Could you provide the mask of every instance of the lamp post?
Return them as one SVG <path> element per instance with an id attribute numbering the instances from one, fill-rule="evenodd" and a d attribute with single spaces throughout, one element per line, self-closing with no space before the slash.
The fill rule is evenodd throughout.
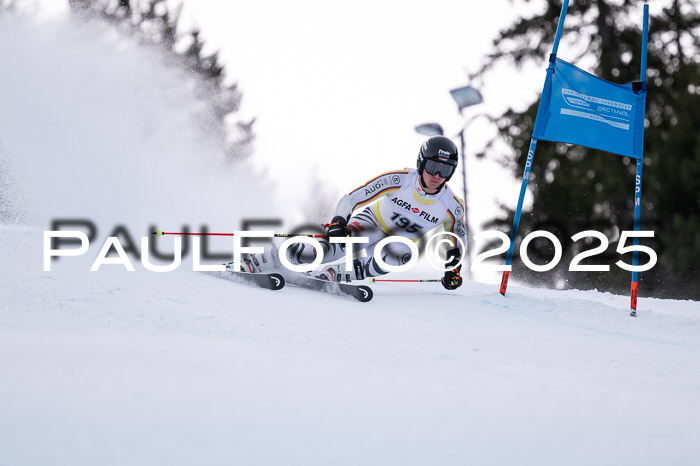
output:
<path id="1" fill-rule="evenodd" d="M 470 261 L 470 249 L 471 240 L 469 234 L 469 230 L 468 213 L 466 164 L 467 160 L 466 153 L 466 143 L 465 132 L 469 124 L 473 119 L 472 117 L 462 128 L 458 134 L 460 140 L 462 159 L 463 194 L 464 206 L 464 222 L 466 238 L 466 246 L 465 265 L 467 278 L 471 278 Z M 470 86 L 463 87 L 450 90 L 451 95 L 457 104 L 460 114 L 463 114 L 463 109 L 483 102 L 483 98 L 478 90 Z M 444 132 L 440 124 L 434 123 L 426 123 L 414 127 L 417 133 L 429 136 L 444 135 Z"/>

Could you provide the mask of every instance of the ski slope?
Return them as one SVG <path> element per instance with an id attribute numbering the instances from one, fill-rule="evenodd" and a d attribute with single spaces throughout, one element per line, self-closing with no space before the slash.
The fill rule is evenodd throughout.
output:
<path id="1" fill-rule="evenodd" d="M 698 464 L 700 423 L 700 303 L 640 298 L 639 318 L 628 317 L 627 297 L 601 293 L 528 289 L 514 282 L 506 299 L 493 287 L 470 282 L 451 294 L 438 285 L 376 284 L 374 301 L 364 303 L 293 287 L 267 291 L 193 272 L 186 265 L 171 273 L 150 273 L 137 264 L 135 273 L 113 264 L 89 273 L 96 249 L 80 257 L 58 259 L 50 272 L 42 272 L 42 231 L 2 226 L 0 238 L 2 294 L 0 320 L 0 464 L 15 465 L 364 464 L 388 465 L 462 464 L 615 465 Z"/>
<path id="2" fill-rule="evenodd" d="M 191 256 L 174 273 L 151 273 L 135 262 L 135 273 L 113 264 L 88 272 L 100 246 L 116 225 L 125 225 L 133 235 L 147 234 L 150 223 L 166 228 L 207 223 L 211 231 L 236 229 L 247 215 L 277 216 L 277 203 L 252 169 L 223 164 L 223 136 L 204 124 L 211 118 L 177 72 L 165 66 L 154 52 L 99 28 L 57 20 L 43 24 L 2 18 L 0 57 L 7 72 L 0 74 L 0 163 L 12 180 L 0 193 L 3 217 L 16 225 L 0 227 L 0 466 L 189 465 L 696 465 L 700 456 L 700 303 L 640 298 L 638 318 L 628 317 L 629 297 L 601 293 L 531 289 L 512 281 L 505 299 L 494 285 L 469 283 L 450 293 L 437 284 L 376 284 L 374 300 L 367 304 L 294 287 L 272 292 L 191 272 Z M 50 272 L 43 272 L 43 231 L 50 229 L 51 218 L 90 218 L 98 227 L 97 238 L 85 256 L 57 260 Z"/>

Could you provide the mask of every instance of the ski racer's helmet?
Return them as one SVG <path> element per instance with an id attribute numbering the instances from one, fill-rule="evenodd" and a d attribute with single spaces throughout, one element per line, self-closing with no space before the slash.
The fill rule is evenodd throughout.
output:
<path id="1" fill-rule="evenodd" d="M 447 181 L 451 178 L 455 171 L 458 163 L 458 151 L 457 147 L 449 138 L 442 136 L 433 136 L 424 142 L 419 152 L 417 160 L 417 168 L 418 172 L 421 177 L 424 170 L 433 175 L 438 174 Z"/>

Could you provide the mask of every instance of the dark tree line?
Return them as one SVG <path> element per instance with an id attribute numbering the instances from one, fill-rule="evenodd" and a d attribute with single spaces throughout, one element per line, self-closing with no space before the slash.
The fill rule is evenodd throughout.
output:
<path id="1" fill-rule="evenodd" d="M 696 0 L 669 0 L 662 12 L 650 17 L 648 51 L 647 93 L 642 196 L 642 229 L 655 231 L 655 238 L 641 242 L 657 251 L 659 261 L 653 270 L 639 274 L 641 295 L 700 299 L 700 119 L 700 15 Z M 518 238 L 538 229 L 547 230 L 557 235 L 564 247 L 564 255 L 559 266 L 552 271 L 538 274 L 527 269 L 515 256 L 513 277 L 551 286 L 585 289 L 592 288 L 620 293 L 629 292 L 630 273 L 613 265 L 619 258 L 631 264 L 631 253 L 621 257 L 615 250 L 620 230 L 633 230 L 635 161 L 628 158 L 578 146 L 539 141 L 529 183 L 534 199 L 532 210 L 523 213 Z M 571 0 L 558 56 L 572 63 L 594 63 L 593 67 L 582 67 L 604 79 L 619 83 L 640 81 L 642 2 L 629 0 Z M 547 58 L 551 50 L 562 4 L 561 0 L 534 0 L 528 3 L 545 8 L 543 14 L 522 19 L 499 33 L 484 67 L 473 78 L 485 79 L 494 63 L 508 61 L 518 66 L 531 62 L 543 65 L 542 82 Z M 510 109 L 497 120 L 500 136 L 513 150 L 514 156 L 503 160 L 518 178 L 522 176 L 539 100 L 521 112 Z M 598 245 L 597 240 L 587 244 L 570 240 L 573 234 L 590 229 L 604 232 L 610 240 L 608 252 L 581 263 L 611 264 L 611 272 L 569 272 L 568 267 L 574 255 Z M 554 255 L 547 239 L 531 243 L 530 257 L 542 264 Z M 495 220 L 491 226 L 510 233 L 514 212 L 507 208 L 508 218 Z M 640 263 L 647 261 L 647 256 L 640 253 Z"/>
<path id="2" fill-rule="evenodd" d="M 166 0 L 68 0 L 73 13 L 88 18 L 98 18 L 114 25 L 127 33 L 136 35 L 145 43 L 161 47 L 171 63 L 184 69 L 194 76 L 200 89 L 200 97 L 207 101 L 219 122 L 223 125 L 231 141 L 228 150 L 231 160 L 241 159 L 250 155 L 254 134 L 253 130 L 254 120 L 245 122 L 235 118 L 235 114 L 239 109 L 242 95 L 235 84 L 225 85 L 225 68 L 216 52 L 206 55 L 203 50 L 205 45 L 198 30 L 182 31 L 179 25 L 182 4 L 173 11 Z"/>

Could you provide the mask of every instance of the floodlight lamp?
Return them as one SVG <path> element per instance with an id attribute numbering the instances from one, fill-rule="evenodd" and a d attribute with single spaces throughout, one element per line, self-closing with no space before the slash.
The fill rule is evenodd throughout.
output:
<path id="1" fill-rule="evenodd" d="M 483 102 L 483 98 L 478 90 L 470 86 L 467 86 L 451 90 L 450 89 L 450 93 L 457 104 L 460 112 L 465 108 Z"/>
<path id="2" fill-rule="evenodd" d="M 415 127 L 415 131 L 420 134 L 428 136 L 440 136 L 444 135 L 443 129 L 440 124 L 434 123 L 425 123 L 427 124 L 422 124 Z"/>

